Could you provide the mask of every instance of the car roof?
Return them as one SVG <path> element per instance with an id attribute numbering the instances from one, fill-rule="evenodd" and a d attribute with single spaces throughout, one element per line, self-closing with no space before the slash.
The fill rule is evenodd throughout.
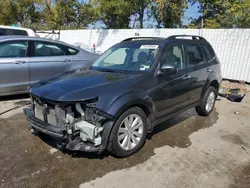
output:
<path id="1" fill-rule="evenodd" d="M 35 32 L 34 31 L 34 30 L 27 28 L 20 27 L 16 27 L 10 26 L 0 25 L 0 29 L 6 29 L 17 30 L 26 31 L 29 37 L 30 36 L 36 36 Z"/>
<path id="2" fill-rule="evenodd" d="M 207 43 L 206 39 L 203 38 L 203 37 L 195 35 L 173 35 L 166 38 L 162 37 L 136 37 L 128 38 L 124 40 L 117 44 L 153 44 L 157 45 L 164 44 L 170 42 L 178 41 L 189 42 L 205 43 Z"/>
<path id="3" fill-rule="evenodd" d="M 80 48 L 69 44 L 62 41 L 45 38 L 35 37 L 28 36 L 16 35 L 10 35 L 8 36 L 0 36 L 0 42 L 3 41 L 19 40 L 34 40 L 48 42 L 52 42 L 68 46 L 79 50 L 84 50 Z"/>
<path id="4" fill-rule="evenodd" d="M 156 37 L 136 37 L 134 38 L 128 38 L 122 41 L 121 44 L 147 44 L 162 44 L 166 42 L 166 38 Z"/>
<path id="5" fill-rule="evenodd" d="M 32 31 L 34 31 L 32 29 L 20 27 L 16 27 L 10 26 L 0 25 L 0 28 L 9 29 L 22 30 L 24 30 L 29 31 L 27 30 Z"/>

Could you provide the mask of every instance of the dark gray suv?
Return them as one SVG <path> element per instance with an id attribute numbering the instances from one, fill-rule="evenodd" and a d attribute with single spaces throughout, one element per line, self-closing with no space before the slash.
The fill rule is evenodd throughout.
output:
<path id="1" fill-rule="evenodd" d="M 199 115 L 208 116 L 213 109 L 222 77 L 219 62 L 212 47 L 202 36 L 172 36 L 167 38 L 129 38 L 113 46 L 100 56 L 90 68 L 76 72 L 72 71 L 38 83 L 32 86 L 30 91 L 32 103 L 31 108 L 24 111 L 29 121 L 30 128 L 35 132 L 41 132 L 60 140 L 64 147 L 69 150 L 77 150 L 91 152 L 100 152 L 106 149 L 115 156 L 124 157 L 134 154 L 142 147 L 145 142 L 147 133 L 153 130 L 154 126 L 194 106 Z"/>

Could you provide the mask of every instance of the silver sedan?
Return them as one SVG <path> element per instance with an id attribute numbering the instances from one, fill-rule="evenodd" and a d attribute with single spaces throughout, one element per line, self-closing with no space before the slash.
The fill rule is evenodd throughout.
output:
<path id="1" fill-rule="evenodd" d="M 75 69 L 79 69 L 90 66 L 99 56 L 95 54 L 90 53 L 80 48 L 58 41 L 51 40 L 47 39 L 24 36 L 2 36 L 0 39 L 0 96 L 19 94 L 23 93 L 27 93 L 27 89 L 29 85 L 43 79 L 45 79 L 58 74 Z"/>

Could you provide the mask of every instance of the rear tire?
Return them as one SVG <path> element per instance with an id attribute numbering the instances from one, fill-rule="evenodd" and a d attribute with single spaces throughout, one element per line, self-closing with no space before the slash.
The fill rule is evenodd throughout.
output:
<path id="1" fill-rule="evenodd" d="M 137 107 L 133 107 L 125 111 L 115 122 L 109 138 L 108 151 L 113 155 L 117 157 L 127 157 L 135 153 L 141 149 L 144 144 L 146 140 L 147 130 L 147 122 L 146 120 L 147 118 L 144 112 L 141 108 Z"/>
<path id="2" fill-rule="evenodd" d="M 208 88 L 201 99 L 200 104 L 200 105 L 195 107 L 197 113 L 202 116 L 208 116 L 212 111 L 214 107 L 215 102 L 217 97 L 218 91 L 213 87 L 209 86 Z"/>

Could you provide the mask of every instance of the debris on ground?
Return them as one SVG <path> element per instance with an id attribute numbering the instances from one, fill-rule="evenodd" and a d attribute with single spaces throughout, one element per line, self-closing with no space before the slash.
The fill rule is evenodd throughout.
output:
<path id="1" fill-rule="evenodd" d="M 244 82 L 235 83 L 227 81 L 223 81 L 221 84 L 219 91 L 219 96 L 224 97 L 233 102 L 241 102 L 245 96 L 247 94 L 245 93 L 250 93 L 250 90 Z"/>
<path id="2" fill-rule="evenodd" d="M 243 146 L 241 148 L 246 151 L 247 155 L 248 153 L 247 149 Z"/>
<path id="3" fill-rule="evenodd" d="M 244 82 L 245 81 L 235 82 L 231 82 L 227 80 L 223 80 L 220 85 L 220 88 L 223 89 L 233 89 L 237 88 L 241 90 L 242 92 L 246 93 L 250 93 L 250 89 L 249 85 Z"/>
<path id="4" fill-rule="evenodd" d="M 241 102 L 245 96 L 246 95 L 243 91 L 242 93 L 242 90 L 238 88 L 230 89 L 220 88 L 219 91 L 219 96 L 224 97 L 233 102 Z"/>
<path id="5" fill-rule="evenodd" d="M 237 112 L 233 112 L 235 113 L 233 114 L 240 115 L 247 117 L 250 117 L 250 112 L 245 112 L 241 111 L 240 113 L 240 111 L 235 111 Z"/>

